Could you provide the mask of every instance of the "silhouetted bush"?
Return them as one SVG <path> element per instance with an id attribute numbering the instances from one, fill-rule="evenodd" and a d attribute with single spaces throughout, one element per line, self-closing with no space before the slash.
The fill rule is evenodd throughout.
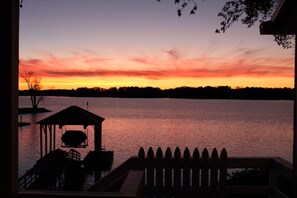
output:
<path id="1" fill-rule="evenodd" d="M 246 169 L 239 171 L 235 171 L 231 173 L 228 174 L 228 176 L 227 185 L 236 186 L 268 186 L 269 184 L 269 170 L 267 169 L 263 169 L 256 168 L 252 169 Z M 289 197 L 292 197 L 292 183 L 287 179 L 281 176 L 279 176 L 278 181 L 278 186 L 279 190 L 280 190 Z M 248 194 L 246 195 L 240 195 L 240 198 L 251 198 L 249 197 L 258 198 L 267 198 L 270 196 L 263 194 Z M 235 194 L 236 195 L 229 195 L 226 197 L 231 198 L 236 198 L 239 196 Z"/>

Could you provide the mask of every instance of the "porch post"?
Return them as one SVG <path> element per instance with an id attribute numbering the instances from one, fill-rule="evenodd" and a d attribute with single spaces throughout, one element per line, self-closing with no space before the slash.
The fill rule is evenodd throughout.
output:
<path id="1" fill-rule="evenodd" d="M 40 158 L 42 158 L 43 152 L 43 148 L 42 150 L 43 144 L 43 140 L 42 133 L 44 126 L 44 125 L 40 124 Z"/>
<path id="2" fill-rule="evenodd" d="M 297 116 L 297 55 L 296 57 L 297 50 L 296 45 L 297 47 L 297 34 L 295 34 L 295 52 L 294 78 L 294 107 L 293 126 L 293 132 L 294 130 L 293 137 L 293 190 L 293 197 L 297 197 L 297 120 L 296 122 Z"/>
<path id="3" fill-rule="evenodd" d="M 1 112 L 2 115 L 0 129 L 2 142 L 0 145 L 1 165 L 0 174 L 1 175 L 0 179 L 1 185 L 0 192 L 2 197 L 12 197 L 18 190 L 17 181 L 18 183 L 18 73 L 19 51 L 19 0 L 5 0 L 1 1 L 0 24 L 0 47 L 1 51 L 0 55 L 1 65 L 1 76 L 0 81 L 2 86 L 1 89 L 1 96 L 2 101 Z"/>
<path id="4" fill-rule="evenodd" d="M 94 128 L 94 150 L 97 151 L 101 152 L 102 150 L 102 123 L 98 124 L 100 125 L 95 125 Z"/>

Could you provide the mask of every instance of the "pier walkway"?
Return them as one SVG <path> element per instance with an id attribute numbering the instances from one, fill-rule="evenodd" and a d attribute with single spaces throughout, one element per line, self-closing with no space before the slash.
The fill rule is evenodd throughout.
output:
<path id="1" fill-rule="evenodd" d="M 67 152 L 60 149 L 56 149 L 37 161 L 35 165 L 29 170 L 26 173 L 26 174 L 19 178 L 19 189 L 22 190 L 32 189 L 36 189 L 57 190 L 62 189 L 66 186 L 65 180 L 68 174 L 67 173 L 76 165 L 80 165 L 80 153 L 73 149 Z"/>

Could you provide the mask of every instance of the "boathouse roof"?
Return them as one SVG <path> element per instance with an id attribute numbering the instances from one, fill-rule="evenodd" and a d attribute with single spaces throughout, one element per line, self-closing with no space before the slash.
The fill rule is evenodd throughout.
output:
<path id="1" fill-rule="evenodd" d="M 37 124 L 46 125 L 44 124 L 51 125 L 57 125 L 61 126 L 66 125 L 82 125 L 86 126 L 91 125 L 100 125 L 104 120 L 104 118 L 99 116 L 84 109 L 80 107 L 73 105 L 52 115 L 37 122 Z"/>

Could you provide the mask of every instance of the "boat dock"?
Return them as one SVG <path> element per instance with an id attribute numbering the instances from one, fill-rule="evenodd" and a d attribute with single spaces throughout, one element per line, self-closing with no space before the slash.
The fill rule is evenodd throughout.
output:
<path id="1" fill-rule="evenodd" d="M 113 151 L 108 151 L 100 153 L 92 151 L 82 160 L 80 153 L 73 149 L 72 149 L 67 152 L 61 149 L 57 149 L 49 153 L 42 158 L 37 161 L 36 164 L 21 177 L 19 179 L 19 189 L 22 190 L 32 189 L 53 190 L 60 190 L 79 189 L 82 185 L 84 174 L 85 169 L 89 170 L 93 170 L 97 167 L 101 170 L 110 170 L 113 159 Z"/>
<path id="2" fill-rule="evenodd" d="M 40 158 L 32 168 L 26 172 L 26 174 L 19 179 L 19 190 L 33 189 L 54 190 L 78 190 L 83 184 L 84 174 L 84 170 L 90 171 L 95 170 L 110 170 L 113 162 L 113 151 L 107 151 L 102 148 L 102 123 L 105 119 L 97 115 L 77 106 L 70 106 L 52 115 L 37 122 L 40 126 Z M 89 152 L 83 160 L 81 160 L 81 154 L 73 148 L 86 148 L 88 145 L 88 126 L 93 129 L 94 141 L 94 150 Z M 61 137 L 62 143 L 62 148 L 70 148 L 68 152 L 59 148 L 56 148 L 57 131 L 57 129 L 64 131 Z M 81 127 L 81 130 L 73 129 L 66 129 L 65 125 L 72 127 Z"/>

